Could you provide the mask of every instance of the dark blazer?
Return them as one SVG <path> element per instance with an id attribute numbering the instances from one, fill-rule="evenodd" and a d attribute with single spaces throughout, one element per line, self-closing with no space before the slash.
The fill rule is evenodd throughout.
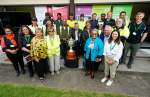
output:
<path id="1" fill-rule="evenodd" d="M 80 29 L 78 29 L 78 41 L 81 45 L 82 43 L 82 37 L 83 31 Z M 75 30 L 76 29 L 72 28 L 72 35 L 71 35 L 74 40 L 75 40 Z"/>
<path id="2" fill-rule="evenodd" d="M 102 32 L 100 36 L 100 38 L 103 42 L 104 40 L 104 32 Z"/>

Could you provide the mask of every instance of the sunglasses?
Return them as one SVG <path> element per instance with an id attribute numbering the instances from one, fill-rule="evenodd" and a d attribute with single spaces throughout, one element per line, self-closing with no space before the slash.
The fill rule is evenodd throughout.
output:
<path id="1" fill-rule="evenodd" d="M 91 34 L 94 35 L 98 35 L 96 34 Z"/>
<path id="2" fill-rule="evenodd" d="M 55 32 L 53 31 L 48 31 L 51 32 Z"/>
<path id="3" fill-rule="evenodd" d="M 62 21 L 65 22 L 67 21 Z"/>

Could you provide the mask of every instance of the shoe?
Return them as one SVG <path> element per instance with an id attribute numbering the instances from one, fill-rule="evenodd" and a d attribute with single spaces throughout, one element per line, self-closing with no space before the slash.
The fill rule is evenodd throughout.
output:
<path id="1" fill-rule="evenodd" d="M 127 68 L 130 69 L 132 68 L 130 63 L 129 65 L 128 63 Z"/>
<path id="2" fill-rule="evenodd" d="M 47 78 L 47 74 L 44 74 L 44 77 Z"/>
<path id="3" fill-rule="evenodd" d="M 51 72 L 51 75 L 54 75 L 54 72 Z"/>
<path id="4" fill-rule="evenodd" d="M 58 74 L 60 74 L 60 72 L 58 71 L 55 72 Z"/>
<path id="5" fill-rule="evenodd" d="M 16 77 L 20 76 L 19 75 L 19 71 L 20 70 L 16 71 Z"/>
<path id="6" fill-rule="evenodd" d="M 91 74 L 91 78 L 94 79 L 94 75 Z"/>
<path id="7" fill-rule="evenodd" d="M 23 69 L 21 70 L 22 74 L 25 74 L 25 70 Z"/>
<path id="8" fill-rule="evenodd" d="M 103 83 L 108 79 L 104 77 L 101 81 Z"/>
<path id="9" fill-rule="evenodd" d="M 92 73 L 88 73 L 88 71 L 85 75 L 87 76 L 91 74 Z"/>
<path id="10" fill-rule="evenodd" d="M 65 57 L 61 56 L 60 59 L 63 59 Z"/>
<path id="11" fill-rule="evenodd" d="M 45 80 L 42 78 L 40 78 L 40 81 L 43 82 Z"/>
<path id="12" fill-rule="evenodd" d="M 29 76 L 32 77 L 33 77 L 33 73 L 30 73 Z"/>
<path id="13" fill-rule="evenodd" d="M 109 86 L 114 82 L 109 80 L 106 84 L 108 86 Z"/>

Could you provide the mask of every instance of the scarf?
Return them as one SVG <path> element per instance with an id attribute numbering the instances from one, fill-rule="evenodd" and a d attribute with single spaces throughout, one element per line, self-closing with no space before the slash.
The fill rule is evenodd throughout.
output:
<path id="1" fill-rule="evenodd" d="M 16 46 L 18 46 L 17 42 L 14 40 L 15 34 L 14 34 L 11 36 L 6 35 L 6 37 L 9 41 L 10 39 L 11 44 L 12 43 Z"/>

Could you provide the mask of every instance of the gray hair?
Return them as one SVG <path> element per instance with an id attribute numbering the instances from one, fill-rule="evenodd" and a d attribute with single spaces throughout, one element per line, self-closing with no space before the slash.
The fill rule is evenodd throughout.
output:
<path id="1" fill-rule="evenodd" d="M 111 32 L 112 30 L 112 29 L 110 25 L 106 25 L 105 28 L 109 28 L 110 30 Z"/>
<path id="2" fill-rule="evenodd" d="M 98 30 L 95 28 L 91 30 L 93 31 L 91 32 L 96 31 L 98 35 Z"/>
<path id="3" fill-rule="evenodd" d="M 39 30 L 43 31 L 42 30 L 41 28 L 36 28 L 35 31 L 35 33 L 39 32 Z"/>
<path id="4" fill-rule="evenodd" d="M 61 19 L 64 20 L 68 20 L 65 18 Z"/>

